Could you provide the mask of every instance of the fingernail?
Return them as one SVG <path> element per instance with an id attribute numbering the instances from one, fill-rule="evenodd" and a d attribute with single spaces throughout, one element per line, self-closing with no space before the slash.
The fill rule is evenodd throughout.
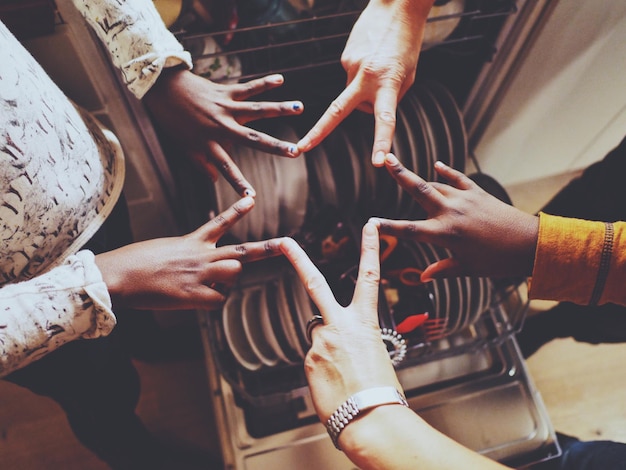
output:
<path id="1" fill-rule="evenodd" d="M 375 224 L 370 221 L 364 225 L 364 233 L 369 236 L 371 236 L 376 235 L 377 231 L 377 228 Z"/>
<path id="2" fill-rule="evenodd" d="M 288 151 L 290 155 L 294 156 L 298 156 L 299 154 L 299 150 L 297 146 L 296 145 L 292 145 L 288 147 Z"/>
<path id="3" fill-rule="evenodd" d="M 283 83 L 283 76 L 279 74 L 275 74 L 270 76 L 266 79 L 274 83 Z"/>
<path id="4" fill-rule="evenodd" d="M 435 167 L 444 168 L 445 166 L 445 164 L 444 163 L 440 161 L 436 161 L 434 164 Z"/>
<path id="5" fill-rule="evenodd" d="M 399 161 L 395 155 L 391 153 L 388 153 L 385 157 L 385 162 L 391 165 L 395 165 L 399 163 Z"/>
<path id="6" fill-rule="evenodd" d="M 292 108 L 294 111 L 298 111 L 302 109 L 303 107 L 303 105 L 301 103 L 297 102 L 292 104 Z"/>
<path id="7" fill-rule="evenodd" d="M 250 207 L 254 205 L 254 200 L 252 197 L 248 196 L 245 197 L 240 200 L 240 207 L 242 208 L 246 208 Z"/>
<path id="8" fill-rule="evenodd" d="M 243 195 L 245 197 L 250 197 L 254 198 L 256 195 L 255 191 L 253 189 L 249 188 L 248 188 L 244 190 Z"/>
<path id="9" fill-rule="evenodd" d="M 423 272 L 422 275 L 420 277 L 420 281 L 423 283 L 432 282 L 434 279 L 432 277 L 428 276 L 424 276 Z"/>
<path id="10" fill-rule="evenodd" d="M 374 156 L 372 160 L 372 163 L 376 166 L 381 166 L 383 165 L 385 160 L 385 156 L 384 152 L 380 151 L 378 151 Z"/>
<path id="11" fill-rule="evenodd" d="M 376 218 L 371 218 L 368 220 L 368 224 L 373 224 L 377 229 L 380 225 L 380 220 Z"/>

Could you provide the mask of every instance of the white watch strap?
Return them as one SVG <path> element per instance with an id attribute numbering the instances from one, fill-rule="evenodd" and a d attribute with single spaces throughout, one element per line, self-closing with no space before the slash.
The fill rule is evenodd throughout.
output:
<path id="1" fill-rule="evenodd" d="M 400 404 L 407 407 L 409 406 L 404 395 L 394 387 L 388 386 L 367 389 L 357 393 L 348 398 L 330 417 L 326 424 L 326 428 L 336 448 L 341 450 L 338 444 L 338 438 L 343 429 L 363 411 L 383 405 L 394 404 Z"/>

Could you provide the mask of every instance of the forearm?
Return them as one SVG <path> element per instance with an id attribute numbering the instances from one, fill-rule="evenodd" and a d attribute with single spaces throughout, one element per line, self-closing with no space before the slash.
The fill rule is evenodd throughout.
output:
<path id="1" fill-rule="evenodd" d="M 152 0 L 73 0 L 74 4 L 87 21 L 110 52 L 113 64 L 121 70 L 123 80 L 134 95 L 141 99 L 158 78 L 163 68 L 182 64 L 191 69 L 191 57 L 166 27 L 153 4 Z"/>
<path id="2" fill-rule="evenodd" d="M 42 275 L 25 282 L 7 285 L 0 289 L 0 377 L 23 367 L 71 341 L 81 338 L 94 338 L 108 335 L 115 325 L 116 320 L 111 310 L 111 303 L 106 287 L 94 262 L 93 253 L 86 251 L 82 251 L 71 257 L 63 264 Z"/>
<path id="3" fill-rule="evenodd" d="M 399 405 L 377 407 L 349 424 L 340 436 L 340 445 L 348 457 L 362 470 L 415 470 L 478 469 L 482 470 L 501 469 L 505 467 L 457 443 L 433 428 L 410 409 Z"/>
<path id="4" fill-rule="evenodd" d="M 532 298 L 573 302 L 581 305 L 611 303 L 626 305 L 626 292 L 623 287 L 626 276 L 626 222 L 618 222 L 613 224 L 560 217 L 545 214 L 541 214 L 539 236 L 531 285 L 530 294 Z"/>

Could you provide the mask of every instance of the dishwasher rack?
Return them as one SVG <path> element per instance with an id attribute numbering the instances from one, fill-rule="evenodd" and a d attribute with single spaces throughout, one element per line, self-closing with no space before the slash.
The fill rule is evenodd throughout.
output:
<path id="1" fill-rule="evenodd" d="M 174 25 L 173 31 L 178 38 L 191 52 L 196 62 L 220 60 L 226 62 L 237 60 L 241 67 L 234 76 L 211 78 L 218 81 L 225 81 L 231 79 L 246 80 L 270 73 L 289 73 L 309 70 L 339 63 L 342 50 L 354 23 L 367 3 L 363 0 L 317 0 L 312 8 L 298 11 L 284 0 L 275 15 L 229 29 L 213 30 L 211 26 L 192 17 L 182 25 Z M 479 54 L 481 62 L 489 61 L 495 52 L 493 48 L 494 35 L 505 18 L 517 12 L 517 0 L 437 0 L 428 21 L 423 50 L 434 50 L 463 57 Z M 434 34 L 429 35 L 429 27 L 433 28 Z M 204 47 L 208 41 L 211 45 L 208 49 Z M 441 30 L 448 34 L 442 36 Z"/>

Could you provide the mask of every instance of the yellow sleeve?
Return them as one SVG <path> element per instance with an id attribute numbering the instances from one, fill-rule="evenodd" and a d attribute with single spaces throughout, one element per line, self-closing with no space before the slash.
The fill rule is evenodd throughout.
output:
<path id="1" fill-rule="evenodd" d="M 567 218 L 540 213 L 539 233 L 533 272 L 530 284 L 530 298 L 537 299 L 567 301 L 583 305 L 600 304 L 611 302 L 626 305 L 626 290 L 622 287 L 626 279 L 626 222 L 608 223 Z"/>

